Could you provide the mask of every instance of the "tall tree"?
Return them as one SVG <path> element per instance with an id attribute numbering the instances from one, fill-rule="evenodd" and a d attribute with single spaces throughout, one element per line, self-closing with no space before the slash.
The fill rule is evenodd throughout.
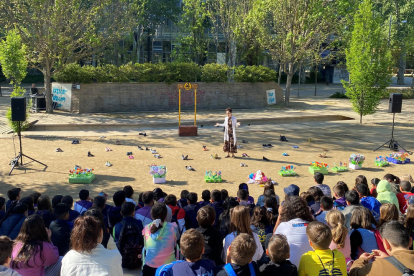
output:
<path id="1" fill-rule="evenodd" d="M 30 65 L 43 73 L 46 93 L 46 113 L 52 113 L 51 77 L 64 68 L 68 64 L 87 57 L 91 57 L 94 49 L 101 48 L 119 41 L 121 35 L 129 31 L 132 11 L 128 6 L 129 0 L 2 0 L 0 5 L 0 16 L 7 24 L 7 28 L 16 28 L 21 36 L 23 42 L 28 48 L 30 54 L 28 56 Z"/>
<path id="2" fill-rule="evenodd" d="M 209 18 L 207 4 L 205 1 L 195 0 L 183 0 L 183 11 L 178 25 L 180 29 L 178 41 L 180 45 L 175 50 L 175 59 L 183 61 L 193 61 L 200 65 L 204 64 L 207 56 L 210 42 L 211 40 L 208 31 L 211 27 L 211 23 Z"/>
<path id="3" fill-rule="evenodd" d="M 355 17 L 354 29 L 352 33 L 349 49 L 346 50 L 347 68 L 350 74 L 350 82 L 342 81 L 346 91 L 346 95 L 350 98 L 354 111 L 358 113 L 360 117 L 360 123 L 362 123 L 362 116 L 375 113 L 381 97 L 382 93 L 390 83 L 391 75 L 390 69 L 392 60 L 390 51 L 388 48 L 386 38 L 381 30 L 380 22 L 381 18 L 375 18 L 372 11 L 372 4 L 371 0 L 364 0 L 360 5 Z"/>
<path id="4" fill-rule="evenodd" d="M 284 106 L 289 106 L 291 85 L 293 76 L 298 68 L 298 62 L 306 59 L 314 53 L 321 51 L 321 45 L 325 41 L 329 34 L 333 33 L 338 26 L 339 22 L 339 18 L 335 10 L 336 7 L 332 1 L 328 0 L 258 0 L 255 6 L 254 17 L 258 26 L 263 26 L 261 31 L 263 44 L 270 52 L 275 60 L 280 60 L 280 64 L 286 64 L 286 71 L 287 77 Z"/>

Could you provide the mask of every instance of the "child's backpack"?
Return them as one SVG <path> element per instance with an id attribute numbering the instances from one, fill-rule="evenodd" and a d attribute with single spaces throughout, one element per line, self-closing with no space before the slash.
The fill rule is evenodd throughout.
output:
<path id="1" fill-rule="evenodd" d="M 142 230 L 137 224 L 133 223 L 129 223 L 127 224 L 123 224 L 122 228 L 120 232 L 119 239 L 117 243 L 118 248 L 122 256 L 122 267 L 125 268 L 132 269 L 140 267 L 142 263 L 142 252 L 144 245 L 144 240 L 142 234 Z"/>
<path id="2" fill-rule="evenodd" d="M 229 263 L 225 265 L 224 268 L 226 272 L 229 276 L 236 276 L 236 274 L 230 263 Z M 248 266 L 249 266 L 250 274 L 252 276 L 256 276 L 256 273 L 254 267 L 252 263 L 249 263 Z"/>
<path id="3" fill-rule="evenodd" d="M 414 271 L 406 267 L 399 261 L 393 256 L 391 256 L 384 259 L 386 260 L 392 264 L 395 267 L 402 273 L 402 276 L 412 276 L 414 275 Z"/>
<path id="4" fill-rule="evenodd" d="M 157 269 L 155 275 L 156 276 L 163 276 L 172 269 L 173 266 L 178 263 L 183 262 L 185 261 L 181 260 L 177 260 L 179 261 L 175 261 L 169 264 L 164 265 L 158 268 Z"/>

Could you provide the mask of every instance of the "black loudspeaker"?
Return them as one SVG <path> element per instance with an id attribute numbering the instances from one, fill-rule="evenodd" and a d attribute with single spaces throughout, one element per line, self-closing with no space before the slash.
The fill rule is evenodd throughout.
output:
<path id="1" fill-rule="evenodd" d="M 24 122 L 22 121 L 26 121 L 26 99 L 23 97 L 14 97 L 12 98 L 11 99 L 11 103 L 12 121 L 14 122 L 19 121 Z"/>
<path id="2" fill-rule="evenodd" d="M 389 103 L 389 113 L 401 113 L 402 105 L 402 94 L 398 93 L 392 93 L 390 94 Z"/>

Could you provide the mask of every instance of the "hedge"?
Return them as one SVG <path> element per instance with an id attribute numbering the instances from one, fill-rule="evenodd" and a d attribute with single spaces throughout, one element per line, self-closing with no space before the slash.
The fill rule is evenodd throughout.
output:
<path id="1" fill-rule="evenodd" d="M 74 83 L 111 82 L 163 82 L 167 83 L 182 82 L 193 82 L 197 81 L 210 82 L 226 82 L 231 69 L 227 65 L 213 64 L 208 64 L 201 66 L 194 63 L 182 63 L 174 62 L 172 63 L 154 63 L 134 64 L 130 63 L 118 67 L 114 65 L 105 65 L 96 67 L 90 66 L 81 66 L 75 63 L 70 64 L 63 70 L 57 73 L 53 76 L 55 80 L 59 82 Z M 267 67 L 259 66 L 239 66 L 234 68 L 234 79 L 238 82 L 260 82 L 277 81 L 277 72 Z"/>

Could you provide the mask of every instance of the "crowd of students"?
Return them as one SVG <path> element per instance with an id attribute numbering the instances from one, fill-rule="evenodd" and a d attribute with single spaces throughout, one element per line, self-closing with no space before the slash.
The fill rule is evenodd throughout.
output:
<path id="1" fill-rule="evenodd" d="M 112 198 L 114 206 L 107 204 L 108 195 L 102 192 L 91 199 L 88 190 L 80 190 L 79 200 L 75 202 L 71 196 L 56 195 L 51 199 L 46 195 L 36 193 L 23 197 L 21 188 L 13 188 L 7 192 L 8 200 L 0 198 L 0 275 L 19 276 L 61 275 L 66 276 L 123 275 L 123 268 L 142 268 L 142 276 L 164 275 L 169 276 L 216 275 L 220 276 L 299 275 L 388 275 L 414 275 L 414 252 L 411 247 L 414 234 L 414 206 L 413 179 L 408 175 L 399 178 L 390 174 L 385 175 L 382 180 L 375 178 L 369 183 L 363 175 L 357 177 L 354 185 L 348 185 L 340 180 L 332 189 L 324 183 L 324 175 L 315 172 L 315 185 L 301 193 L 299 187 L 293 184 L 283 189 L 284 195 L 279 198 L 274 191 L 274 183 L 269 182 L 264 185 L 264 191 L 255 204 L 254 198 L 249 195 L 249 185 L 241 183 L 236 197 L 229 196 L 227 190 L 204 190 L 200 201 L 196 193 L 183 190 L 178 198 L 172 194 L 167 195 L 159 188 L 141 193 L 136 197 L 132 186 L 125 186 L 122 191 L 115 192 Z"/>

